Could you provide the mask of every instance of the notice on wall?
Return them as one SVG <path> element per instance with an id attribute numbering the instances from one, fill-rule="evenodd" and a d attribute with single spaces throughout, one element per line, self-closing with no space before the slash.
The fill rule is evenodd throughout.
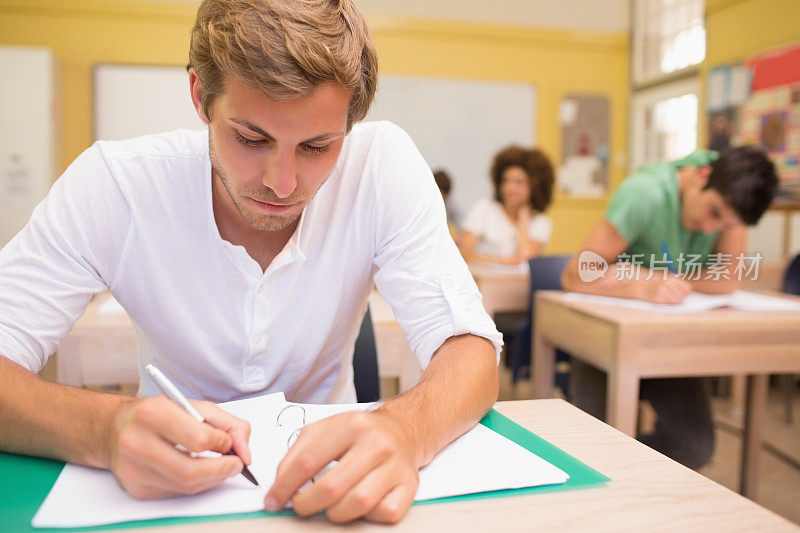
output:
<path id="1" fill-rule="evenodd" d="M 18 154 L 11 154 L 5 158 L 0 173 L 0 202 L 17 205 L 30 203 L 33 199 L 33 193 L 32 172 L 30 168 L 24 164 L 22 157 Z"/>

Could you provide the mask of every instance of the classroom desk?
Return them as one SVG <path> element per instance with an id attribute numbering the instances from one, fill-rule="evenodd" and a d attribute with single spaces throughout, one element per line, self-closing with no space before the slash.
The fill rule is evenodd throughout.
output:
<path id="1" fill-rule="evenodd" d="M 56 362 L 56 381 L 70 386 L 133 384 L 138 384 L 137 335 L 130 317 L 125 312 L 103 311 L 103 304 L 112 299 L 110 293 L 103 293 L 94 297 L 71 331 L 61 343 L 55 356 Z"/>
<path id="2" fill-rule="evenodd" d="M 529 302 L 529 289 L 530 277 L 527 269 L 518 269 L 513 267 L 505 268 L 501 265 L 494 265 L 482 263 L 471 263 L 469 268 L 483 297 L 483 304 L 490 317 L 499 312 L 524 312 L 528 310 Z"/>
<path id="3" fill-rule="evenodd" d="M 138 383 L 137 338 L 133 323 L 125 312 L 103 312 L 101 306 L 111 298 L 108 292 L 95 297 L 67 337 L 61 342 L 56 357 L 56 381 L 73 386 L 96 385 L 113 385 L 127 383 Z M 378 355 L 379 376 L 398 380 L 398 392 L 404 392 L 416 384 L 421 374 L 421 367 L 407 343 L 404 331 L 397 325 L 390 307 L 374 290 L 369 298 Z"/>
<path id="4" fill-rule="evenodd" d="M 640 378 L 745 374 L 747 378 L 745 425 L 740 492 L 752 498 L 755 494 L 764 410 L 766 403 L 768 374 L 800 372 L 800 312 L 753 312 L 725 309 L 680 315 L 650 313 L 637 310 L 594 303 L 564 301 L 564 293 L 557 291 L 539 291 L 536 295 L 533 366 L 534 394 L 535 398 L 549 398 L 552 394 L 556 346 L 607 372 L 607 421 L 613 426 L 631 436 L 636 434 L 639 387 Z"/>
<path id="5" fill-rule="evenodd" d="M 528 310 L 529 302 L 529 294 L 530 276 L 528 271 L 511 267 L 504 269 L 502 265 L 494 265 L 483 263 L 470 263 L 469 269 L 482 295 L 485 309 L 492 316 L 498 312 L 524 312 Z M 786 267 L 786 260 L 761 264 L 758 280 L 745 280 L 744 284 L 746 289 L 761 289 L 780 290 L 782 280 Z"/>
<path id="6" fill-rule="evenodd" d="M 407 341 L 406 334 L 396 321 L 392 310 L 388 302 L 373 289 L 368 299 L 374 330 L 380 377 L 397 378 L 398 393 L 404 392 L 416 385 L 422 373 L 422 369 L 416 356 L 412 351 Z"/>
<path id="7" fill-rule="evenodd" d="M 745 531 L 798 532 L 800 528 L 768 510 L 667 458 L 561 400 L 552 399 L 500 402 L 495 409 L 612 479 L 603 486 L 576 490 L 413 506 L 405 518 L 390 530 L 398 533 L 427 531 L 456 532 L 502 531 L 506 533 L 538 531 L 677 531 Z M 329 530 L 333 528 L 320 516 L 302 520 L 289 515 L 217 522 L 208 522 L 130 529 L 124 531 L 144 533 L 209 533 L 223 531 L 242 533 L 269 531 L 285 532 Z M 389 527 L 360 521 L 337 529 L 362 532 L 386 532 Z"/>

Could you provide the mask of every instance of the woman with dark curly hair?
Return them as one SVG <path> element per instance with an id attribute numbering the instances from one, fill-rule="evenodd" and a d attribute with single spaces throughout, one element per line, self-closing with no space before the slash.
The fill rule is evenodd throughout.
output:
<path id="1" fill-rule="evenodd" d="M 548 158 L 541 150 L 523 148 L 519 146 L 509 146 L 495 155 L 491 171 L 491 178 L 494 189 L 494 198 L 479 201 L 470 211 L 465 222 L 461 245 L 462 253 L 467 261 L 477 261 L 511 265 L 521 263 L 538 255 L 546 244 L 552 234 L 552 222 L 544 213 L 551 201 L 554 182 L 554 171 Z"/>

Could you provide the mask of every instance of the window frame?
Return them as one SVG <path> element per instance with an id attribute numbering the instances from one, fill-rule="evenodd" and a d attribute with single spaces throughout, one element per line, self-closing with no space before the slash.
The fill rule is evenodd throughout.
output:
<path id="1" fill-rule="evenodd" d="M 634 92 L 630 101 L 630 134 L 629 143 L 630 149 L 629 172 L 633 172 L 645 164 L 649 163 L 645 158 L 647 144 L 652 137 L 653 128 L 648 128 L 645 122 L 647 109 L 652 109 L 660 102 L 688 94 L 695 94 L 698 99 L 698 120 L 700 107 L 700 81 L 697 76 L 655 86 Z"/>

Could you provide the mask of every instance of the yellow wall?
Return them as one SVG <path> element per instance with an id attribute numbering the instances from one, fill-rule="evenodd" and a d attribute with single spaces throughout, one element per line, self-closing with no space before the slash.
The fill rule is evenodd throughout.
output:
<path id="1" fill-rule="evenodd" d="M 560 98 L 574 92 L 586 92 L 608 96 L 611 106 L 612 185 L 618 184 L 624 176 L 624 159 L 627 119 L 628 71 L 627 35 L 561 31 L 377 17 L 367 14 L 378 49 L 382 73 L 530 82 L 536 86 L 538 98 L 535 136 L 540 146 L 558 162 L 560 155 L 560 129 L 556 115 Z M 54 50 L 61 67 L 61 122 L 60 171 L 92 142 L 92 66 L 98 63 L 184 65 L 187 59 L 189 34 L 196 5 L 189 3 L 88 0 L 0 0 L 0 44 L 47 46 Z M 588 200 L 557 197 L 550 213 L 555 223 L 555 232 L 548 250 L 552 254 L 577 250 L 590 226 L 600 217 L 607 198 Z"/>
<path id="2" fill-rule="evenodd" d="M 707 39 L 707 56 L 701 74 L 701 85 L 705 90 L 707 71 L 714 66 L 738 62 L 755 53 L 795 42 L 800 42 L 800 0 L 707 0 L 706 15 Z M 701 104 L 699 140 L 705 145 L 707 137 L 705 98 L 702 97 Z"/>
<path id="3" fill-rule="evenodd" d="M 800 40 L 800 2 L 796 0 L 707 0 L 707 64 L 713 66 L 739 60 L 752 53 Z"/>

